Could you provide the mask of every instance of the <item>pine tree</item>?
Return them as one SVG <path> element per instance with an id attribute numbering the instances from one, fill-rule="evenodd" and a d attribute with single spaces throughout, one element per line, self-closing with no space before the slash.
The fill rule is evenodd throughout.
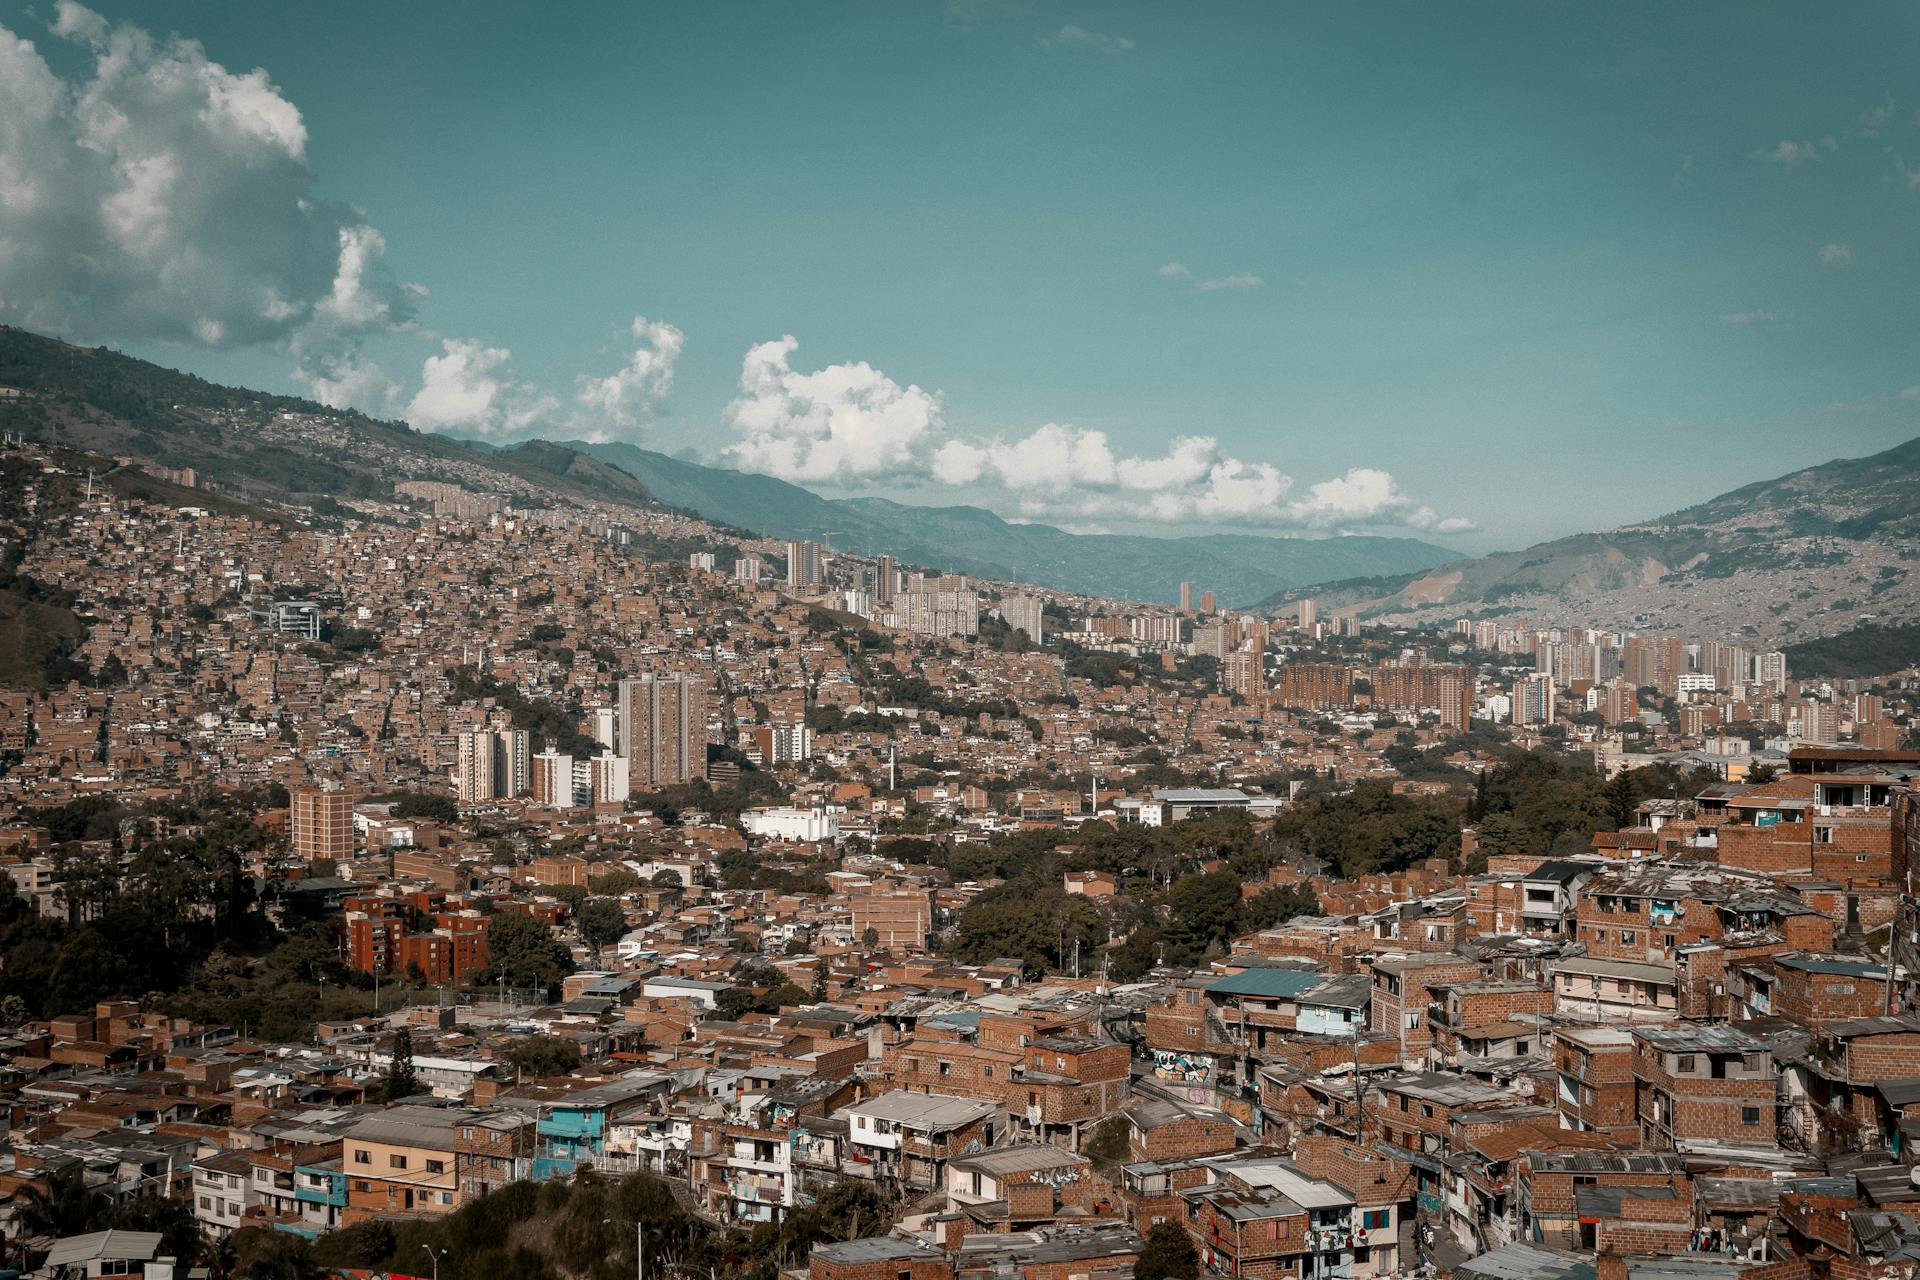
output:
<path id="1" fill-rule="evenodd" d="M 394 1035 L 384 1088 L 385 1100 L 390 1103 L 412 1096 L 418 1091 L 418 1081 L 413 1062 L 411 1030 L 403 1025 Z"/>

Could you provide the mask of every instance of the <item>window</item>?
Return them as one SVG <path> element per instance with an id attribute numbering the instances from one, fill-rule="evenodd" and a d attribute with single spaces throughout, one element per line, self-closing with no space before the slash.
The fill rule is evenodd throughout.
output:
<path id="1" fill-rule="evenodd" d="M 951 1075 L 951 1068 L 952 1064 L 948 1061 L 943 1060 L 938 1062 L 938 1074 L 943 1077 Z"/>
<path id="2" fill-rule="evenodd" d="M 428 1159 L 425 1163 L 426 1172 L 430 1174 L 438 1174 L 445 1172 L 445 1166 L 444 1161 L 435 1159 Z"/>
<path id="3" fill-rule="evenodd" d="M 357 1192 L 366 1193 L 371 1191 L 371 1185 L 368 1181 L 362 1180 L 356 1180 L 354 1184 L 354 1188 Z"/>
<path id="4" fill-rule="evenodd" d="M 1432 1105 L 1423 1103 L 1421 1107 L 1421 1113 L 1424 1118 L 1432 1118 L 1434 1114 L 1434 1110 Z"/>
<path id="5" fill-rule="evenodd" d="M 389 1154 L 389 1164 L 390 1168 L 403 1170 L 407 1168 L 407 1156 L 399 1154 Z"/>
<path id="6" fill-rule="evenodd" d="M 1696 1070 L 1697 1061 L 1695 1055 L 1684 1054 L 1676 1056 L 1676 1071 L 1680 1073 L 1690 1073 Z"/>
<path id="7" fill-rule="evenodd" d="M 1389 1225 L 1390 1211 L 1382 1209 L 1365 1211 L 1362 1220 L 1363 1227 L 1368 1230 L 1382 1229 Z"/>
<path id="8" fill-rule="evenodd" d="M 1744 1106 L 1741 1112 L 1741 1124 L 1746 1125 L 1754 1125 L 1760 1123 L 1760 1108 L 1756 1106 Z"/>
<path id="9" fill-rule="evenodd" d="M 1833 827 L 1815 825 L 1812 831 L 1812 842 L 1816 845 L 1831 845 L 1833 841 Z"/>
<path id="10" fill-rule="evenodd" d="M 356 1149 L 353 1154 L 355 1164 L 371 1164 L 371 1159 L 370 1152 L 364 1149 Z"/>
<path id="11" fill-rule="evenodd" d="M 202 1195 L 199 1199 L 199 1206 L 202 1211 L 211 1211 L 212 1207 L 212 1202 L 210 1197 Z"/>
<path id="12" fill-rule="evenodd" d="M 994 1069 L 992 1064 L 983 1064 L 983 1078 L 990 1079 L 994 1078 Z"/>
<path id="13" fill-rule="evenodd" d="M 1621 944 L 1630 946 L 1634 944 L 1636 940 L 1636 932 L 1633 930 L 1622 930 L 1620 934 L 1620 940 Z"/>
<path id="14" fill-rule="evenodd" d="M 460 1136 L 464 1140 L 472 1141 L 476 1131 L 471 1127 L 462 1127 Z"/>

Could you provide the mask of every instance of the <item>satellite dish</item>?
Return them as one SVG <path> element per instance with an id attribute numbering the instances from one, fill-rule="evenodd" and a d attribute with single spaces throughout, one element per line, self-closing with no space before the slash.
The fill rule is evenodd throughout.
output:
<path id="1" fill-rule="evenodd" d="M 1915 1186 L 1920 1187 L 1920 1165 L 1910 1169 L 1910 1180 Z"/>

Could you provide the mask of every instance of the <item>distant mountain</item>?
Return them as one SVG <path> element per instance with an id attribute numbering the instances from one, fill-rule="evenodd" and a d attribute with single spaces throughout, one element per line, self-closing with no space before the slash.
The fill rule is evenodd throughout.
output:
<path id="1" fill-rule="evenodd" d="M 429 477 L 537 497 L 544 494 L 638 505 L 653 505 L 653 496 L 631 474 L 572 449 L 537 441 L 502 449 L 476 450 L 456 441 L 300 399 L 216 384 L 103 348 L 84 348 L 14 327 L 0 326 L 0 384 L 29 394 L 1 402 L 6 429 L 110 457 L 131 457 L 170 468 L 189 468 L 238 498 L 289 502 L 323 511 L 340 499 L 390 496 L 395 479 Z M 285 425 L 288 414 L 325 421 L 327 432 L 315 432 Z"/>
<path id="2" fill-rule="evenodd" d="M 1522 614 L 1543 624 L 1580 624 L 1784 640 L 1839 634 L 1866 622 L 1908 620 L 1920 613 L 1920 438 L 1867 458 L 1837 460 L 1747 486 L 1657 519 L 1605 532 L 1570 536 L 1517 551 L 1446 563 L 1427 571 L 1278 592 L 1260 604 L 1275 609 L 1310 591 L 1321 604 L 1397 621 L 1492 613 Z"/>
<path id="3" fill-rule="evenodd" d="M 908 564 L 999 579 L 1025 581 L 1082 594 L 1171 602 L 1181 580 L 1193 580 L 1197 591 L 1214 590 L 1224 604 L 1241 608 L 1271 593 L 1308 582 L 1423 570 L 1447 560 L 1451 552 L 1420 540 L 1363 536 L 1317 539 L 1224 535 L 1172 538 L 1103 534 L 1074 534 L 1043 524 L 1013 524 L 986 510 L 969 506 L 922 507 L 877 498 L 829 499 L 772 477 L 701 465 L 628 444 L 568 442 L 564 448 L 599 459 L 638 479 L 660 502 L 769 537 L 824 540 L 830 530 L 834 547 L 859 554 L 890 554 Z"/>
<path id="4" fill-rule="evenodd" d="M 847 551 L 890 554 L 908 564 L 1115 597 L 1171 601 L 1183 579 L 1237 607 L 1303 582 L 1423 570 L 1446 560 L 1450 553 L 1428 543 L 1396 538 L 1285 539 L 1227 535 L 1172 539 L 1113 535 L 1073 535 L 1047 525 L 1015 525 L 973 507 L 916 507 L 878 499 L 830 500 L 774 478 L 703 466 L 627 445 L 529 441 L 507 446 L 461 441 L 292 397 L 224 386 L 102 348 L 84 347 L 0 325 L 0 385 L 29 393 L 0 403 L 0 426 L 93 454 L 194 471 L 216 489 L 185 490 L 197 503 L 282 503 L 330 517 L 341 500 L 390 497 L 395 480 L 429 478 L 514 496 L 515 501 L 588 500 L 658 508 L 662 504 L 761 535 L 826 540 Z"/>

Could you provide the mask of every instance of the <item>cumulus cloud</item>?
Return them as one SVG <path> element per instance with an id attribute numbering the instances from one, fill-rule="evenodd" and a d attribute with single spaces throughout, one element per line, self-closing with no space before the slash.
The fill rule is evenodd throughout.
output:
<path id="1" fill-rule="evenodd" d="M 589 437 L 611 438 L 630 432 L 654 412 L 671 389 L 675 366 L 686 342 L 683 332 L 674 325 L 636 315 L 630 328 L 636 346 L 624 367 L 607 377 L 580 376 L 577 397 L 582 424 Z"/>
<path id="2" fill-rule="evenodd" d="M 1789 170 L 1796 169 L 1807 163 L 1821 159 L 1822 147 L 1813 143 L 1783 139 L 1773 147 L 1757 153 L 1757 158 L 1780 165 Z"/>
<path id="3" fill-rule="evenodd" d="M 725 451 L 743 467 L 796 481 L 839 483 L 897 474 L 917 468 L 939 434 L 942 412 L 939 394 L 912 385 L 902 386 L 865 362 L 830 365 L 810 374 L 794 370 L 790 360 L 799 342 L 790 335 L 751 347 L 743 362 L 738 397 L 727 407 L 726 418 L 742 439 Z"/>
<path id="4" fill-rule="evenodd" d="M 1084 51 L 1108 55 L 1115 55 L 1131 51 L 1136 43 L 1129 38 L 1092 31 L 1069 23 L 1052 34 L 1040 38 L 1039 42 L 1043 48 Z"/>
<path id="5" fill-rule="evenodd" d="M 405 407 L 409 423 L 424 431 L 462 430 L 485 436 L 511 436 L 523 433 L 557 411 L 557 402 L 528 384 L 518 381 L 509 367 L 510 349 L 488 346 L 474 340 L 443 339 L 441 354 L 424 360 L 421 386 Z"/>
<path id="6" fill-rule="evenodd" d="M 1817 251 L 1817 259 L 1821 265 L 1836 267 L 1850 266 L 1853 261 L 1853 253 L 1848 245 L 1830 241 Z"/>
<path id="7" fill-rule="evenodd" d="M 221 347 L 291 341 L 310 324 L 346 331 L 410 320 L 413 296 L 383 268 L 381 237 L 352 209 L 317 198 L 306 158 L 307 132 L 302 116 L 262 69 L 236 74 L 210 59 L 197 41 L 157 38 L 131 24 L 114 25 L 72 0 L 62 0 L 49 33 L 81 49 L 86 66 L 71 82 L 56 74 L 32 42 L 0 27 L 0 318 L 32 327 L 86 336 L 167 340 Z"/>
<path id="8" fill-rule="evenodd" d="M 387 262 L 387 241 L 363 212 L 321 196 L 307 158 L 308 130 L 300 111 L 261 68 L 237 73 L 211 60 L 199 42 L 110 21 L 73 0 L 60 0 L 46 38 L 74 47 L 76 70 L 63 77 L 30 40 L 0 26 L 0 321 L 91 340 L 163 341 L 222 348 L 265 346 L 295 359 L 294 379 L 319 401 L 383 416 L 409 412 L 421 427 L 501 434 L 525 429 L 554 410 L 554 402 L 512 376 L 505 348 L 448 338 L 421 365 L 421 384 L 413 393 L 365 353 L 368 341 L 398 334 L 423 335 L 417 315 L 427 289 L 399 279 Z M 671 325 L 636 321 L 637 348 L 628 366 L 609 377 L 581 381 L 580 411 L 609 430 L 628 429 L 667 392 L 682 336 Z"/>
<path id="9" fill-rule="evenodd" d="M 796 372 L 790 360 L 798 344 L 791 336 L 751 348 L 742 364 L 741 391 L 727 415 L 742 439 L 727 451 L 740 466 L 798 481 L 923 483 L 988 492 L 1020 518 L 1075 525 L 1104 520 L 1316 530 L 1396 526 L 1450 534 L 1475 527 L 1462 517 L 1443 517 L 1400 492 L 1386 471 L 1362 467 L 1312 486 L 1301 499 L 1289 501 L 1295 481 L 1273 464 L 1228 456 L 1213 436 L 1175 436 L 1159 452 L 1134 454 L 1117 447 L 1105 431 L 1050 421 L 1023 435 L 969 437 L 948 433 L 939 396 L 897 382 L 865 363 L 830 366 L 815 373 Z"/>
<path id="10" fill-rule="evenodd" d="M 335 408 L 356 410 L 374 417 L 393 418 L 402 412 L 406 398 L 404 388 L 380 366 L 356 350 L 342 353 L 310 356 L 292 375 L 303 386 L 312 399 Z"/>

